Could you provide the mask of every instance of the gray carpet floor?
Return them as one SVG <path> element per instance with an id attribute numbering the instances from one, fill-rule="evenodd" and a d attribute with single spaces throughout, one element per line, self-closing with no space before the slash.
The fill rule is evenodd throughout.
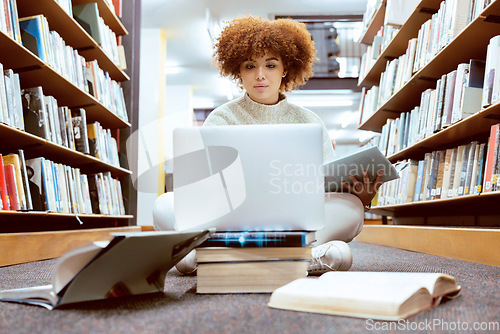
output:
<path id="1" fill-rule="evenodd" d="M 462 296 L 397 323 L 379 322 L 363 319 L 305 313 L 271 309 L 266 306 L 270 294 L 196 295 L 196 276 L 181 276 L 173 269 L 168 274 L 164 294 L 128 297 L 112 300 L 83 303 L 57 310 L 50 311 L 40 307 L 12 303 L 0 302 L 0 333 L 247 333 L 309 333 L 313 334 L 328 333 L 393 332 L 471 333 L 476 332 L 488 333 L 499 332 L 500 314 L 500 294 L 499 289 L 500 267 L 491 266 L 352 241 L 351 245 L 354 261 L 351 271 L 440 272 L 454 275 L 462 288 Z M 55 260 L 48 260 L 0 268 L 0 289 L 27 287 L 50 283 Z"/>

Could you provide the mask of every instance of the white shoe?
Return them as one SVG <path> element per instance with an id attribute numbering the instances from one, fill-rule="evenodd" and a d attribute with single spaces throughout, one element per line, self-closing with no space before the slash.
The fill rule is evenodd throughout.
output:
<path id="1" fill-rule="evenodd" d="M 308 275 L 320 275 L 329 271 L 345 271 L 349 270 L 352 264 L 352 253 L 347 243 L 340 241 L 331 241 L 313 248 L 312 249 L 312 258 L 308 266 Z"/>
<path id="2" fill-rule="evenodd" d="M 197 267 L 196 254 L 196 250 L 193 250 L 189 253 L 175 265 L 176 269 L 182 274 L 187 275 L 192 274 L 196 271 Z"/>

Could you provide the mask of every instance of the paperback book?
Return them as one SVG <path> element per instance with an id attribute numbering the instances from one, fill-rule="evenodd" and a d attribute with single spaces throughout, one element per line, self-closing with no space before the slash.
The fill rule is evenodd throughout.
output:
<path id="1" fill-rule="evenodd" d="M 60 257 L 57 262 L 52 280 L 52 285 L 6 290 L 0 291 L 0 301 L 24 303 L 41 306 L 51 310 L 67 304 L 133 295 L 163 292 L 166 273 L 172 267 L 193 249 L 201 244 L 213 230 L 178 232 L 141 232 L 113 233 L 114 237 L 110 242 L 95 242 L 82 247 L 71 250 Z"/>

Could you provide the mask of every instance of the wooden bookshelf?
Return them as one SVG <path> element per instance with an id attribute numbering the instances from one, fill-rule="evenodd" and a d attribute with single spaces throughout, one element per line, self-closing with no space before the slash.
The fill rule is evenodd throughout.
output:
<path id="1" fill-rule="evenodd" d="M 121 21 L 121 20 L 115 13 L 111 7 L 103 0 L 72 0 L 73 5 L 80 5 L 93 2 L 97 2 L 98 7 L 100 16 L 101 16 L 106 24 L 114 31 L 117 36 L 123 35 L 127 35 L 128 31 Z"/>
<path id="2" fill-rule="evenodd" d="M 73 84 L 42 61 L 29 50 L 5 34 L 0 31 L 0 48 L 10 52 L 0 52 L 0 61 L 4 66 L 4 68 L 10 68 L 19 74 L 21 82 L 21 88 L 26 88 L 38 86 L 42 86 L 45 95 L 49 95 L 54 96 L 57 100 L 59 105 L 66 105 L 71 108 L 85 108 L 87 113 L 87 122 L 99 121 L 103 127 L 112 129 L 117 128 L 130 127 L 130 123 L 123 120 L 107 108 L 99 101 L 94 97 Z"/>
<path id="3" fill-rule="evenodd" d="M 49 141 L 45 139 L 0 123 L 0 150 L 4 153 L 10 152 L 16 153 L 18 148 L 23 148 L 26 159 L 34 158 L 42 155 L 50 160 L 80 168 L 83 173 L 88 174 L 99 172 L 110 171 L 113 177 L 118 177 L 131 174 L 131 171 L 121 167 L 111 165 L 104 162 L 95 157 L 70 149 L 66 147 Z"/>
<path id="4" fill-rule="evenodd" d="M 128 231 L 140 231 L 139 227 L 128 226 L 134 218 L 132 214 L 118 215 L 60 213 L 40 211 L 9 211 L 0 210 L 0 247 L 2 251 L 0 258 L 0 266 L 55 257 L 70 249 L 101 238 L 109 238 L 109 232 Z M 10 69 L 19 74 L 21 88 L 42 86 L 44 95 L 54 97 L 60 106 L 67 106 L 71 108 L 82 108 L 86 110 L 87 123 L 99 122 L 104 128 L 115 129 L 123 155 L 123 151 L 131 123 L 121 119 L 94 97 L 78 87 L 58 73 L 29 50 L 6 34 L 0 31 L 0 63 L 4 64 L 4 69 Z M 40 137 L 4 124 L 0 124 L 0 154 L 17 153 L 17 149 L 23 149 L 26 159 L 42 156 L 57 163 L 61 163 L 80 170 L 84 175 L 100 172 L 110 172 L 113 178 L 125 179 L 124 192 L 129 195 L 134 192 L 126 188 L 130 179 L 131 171 L 120 166 L 114 166 L 91 156 L 52 142 Z M 130 93 L 135 85 L 129 82 L 130 77 L 115 64 L 111 60 L 85 30 L 53 0 L 30 1 L 26 0 L 17 0 L 19 18 L 42 14 L 48 19 L 50 30 L 54 30 L 73 48 L 88 61 L 97 60 L 99 67 L 110 75 L 112 80 L 123 81 Z M 106 23 L 118 35 L 124 35 L 128 33 L 121 21 L 103 0 L 97 0 L 100 12 Z M 72 4 L 82 4 L 93 1 L 74 0 Z M 135 113 L 130 108 L 130 101 L 126 101 L 129 115 Z M 130 206 L 125 195 L 125 204 L 127 212 L 131 211 Z M 60 245 L 45 244 L 49 242 L 60 243 Z M 134 27 L 134 37 L 138 27 Z M 121 135 L 118 129 L 125 130 Z M 44 252 L 50 248 L 49 255 Z M 135 9 L 139 5 L 134 3 Z"/>
<path id="5" fill-rule="evenodd" d="M 419 160 L 423 159 L 425 153 L 434 150 L 439 150 L 457 146 L 468 143 L 476 139 L 485 139 L 489 134 L 491 125 L 500 122 L 500 103 L 488 107 L 469 117 L 461 120 L 442 130 L 387 158 L 392 162 L 396 162 L 407 158 Z"/>
<path id="6" fill-rule="evenodd" d="M 360 39 L 360 43 L 367 44 L 372 44 L 374 37 L 383 25 L 384 21 L 385 12 L 386 4 L 386 0 L 382 0 L 380 5 L 373 15 L 371 20 L 366 29 L 362 35 Z"/>
<path id="7" fill-rule="evenodd" d="M 459 63 L 467 62 L 471 59 L 485 59 L 487 46 L 491 38 L 499 33 L 499 28 L 495 18 L 500 14 L 500 1 L 494 1 L 453 40 L 446 46 L 426 65 L 413 75 L 411 79 L 398 91 L 393 94 L 379 109 L 358 128 L 365 130 L 380 132 L 388 117 L 393 118 L 399 117 L 398 113 L 410 110 L 420 103 L 420 97 L 422 92 L 427 89 L 435 87 L 437 80 L 444 74 L 448 73 L 456 68 Z"/>
<path id="8" fill-rule="evenodd" d="M 54 30 L 58 32 L 61 37 L 65 40 L 66 44 L 77 50 L 81 56 L 85 57 L 87 61 L 96 59 L 100 68 L 109 74 L 112 79 L 116 81 L 125 81 L 130 79 L 127 74 L 120 69 L 104 52 L 102 48 L 93 39 L 80 25 L 73 17 L 69 16 L 55 0 L 39 0 L 35 1 L 27 0 L 17 0 L 18 5 L 19 17 L 25 17 L 42 14 L 48 19 L 50 30 Z"/>
<path id="9" fill-rule="evenodd" d="M 377 244 L 430 254 L 486 264 L 496 266 L 500 266 L 500 258 L 498 255 L 500 252 L 500 229 L 447 227 L 413 226 L 373 226 L 365 226 L 362 232 L 356 237 L 356 241 Z"/>
<path id="10" fill-rule="evenodd" d="M 471 210 L 486 215 L 498 214 L 498 203 L 500 203 L 500 192 L 491 192 L 487 193 L 482 193 L 474 195 L 469 195 L 443 199 L 421 201 L 403 204 L 399 204 L 384 206 L 373 207 L 369 212 L 385 216 L 407 217 L 424 216 L 449 216 L 470 214 Z"/>
<path id="11" fill-rule="evenodd" d="M 12 265 L 26 262 L 44 260 L 58 257 L 70 250 L 95 241 L 106 241 L 111 239 L 111 233 L 116 232 L 140 232 L 140 227 L 135 226 L 133 227 L 119 227 L 79 230 L 72 230 L 30 233 L 6 233 L 0 234 L 0 248 L 3 252 L 0 252 L 0 266 Z"/>
<path id="12" fill-rule="evenodd" d="M 363 79 L 360 81 L 359 86 L 371 86 L 379 84 L 381 73 L 385 70 L 386 62 L 404 54 L 407 48 L 409 39 L 417 37 L 420 26 L 426 21 L 431 18 L 432 14 L 438 11 L 441 0 L 423 0 L 418 4 L 416 8 L 392 40 L 379 56 L 374 64 Z"/>
<path id="13" fill-rule="evenodd" d="M 410 203 L 379 206 L 373 207 L 369 212 L 386 217 L 392 217 L 394 225 L 366 225 L 361 234 L 357 236 L 356 241 L 373 243 L 437 255 L 494 265 L 499 265 L 498 254 L 500 242 L 500 229 L 495 221 L 499 214 L 500 192 L 489 192 L 442 199 L 419 201 Z M 409 81 L 384 103 L 358 128 L 380 132 L 387 119 L 399 117 L 401 112 L 408 112 L 420 104 L 421 94 L 428 88 L 435 88 L 437 80 L 443 75 L 455 70 L 459 63 L 467 62 L 471 59 L 485 59 L 489 40 L 500 33 L 500 1 L 495 0 L 486 8 L 427 64 L 411 77 Z M 388 157 L 392 163 L 406 159 L 423 160 L 425 153 L 456 147 L 477 140 L 485 142 L 488 137 L 491 125 L 500 122 L 500 102 L 479 111 L 475 114 L 459 121 Z M 421 26 L 439 6 L 441 1 L 422 0 L 418 6 L 360 84 L 364 86 L 378 85 L 381 74 L 385 69 L 385 62 L 405 54 L 408 40 L 417 36 Z"/>

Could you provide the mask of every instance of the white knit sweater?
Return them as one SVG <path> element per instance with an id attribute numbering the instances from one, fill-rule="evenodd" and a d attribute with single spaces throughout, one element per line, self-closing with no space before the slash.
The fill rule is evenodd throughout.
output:
<path id="1" fill-rule="evenodd" d="M 280 100 L 277 104 L 271 105 L 260 104 L 254 101 L 246 94 L 242 97 L 224 104 L 213 110 L 203 124 L 204 126 L 227 125 L 264 124 L 279 124 L 302 123 L 319 123 L 323 128 L 323 153 L 324 161 L 329 161 L 335 157 L 333 147 L 327 131 L 321 119 L 313 112 L 305 108 L 289 103 L 284 94 L 280 94 Z"/>

